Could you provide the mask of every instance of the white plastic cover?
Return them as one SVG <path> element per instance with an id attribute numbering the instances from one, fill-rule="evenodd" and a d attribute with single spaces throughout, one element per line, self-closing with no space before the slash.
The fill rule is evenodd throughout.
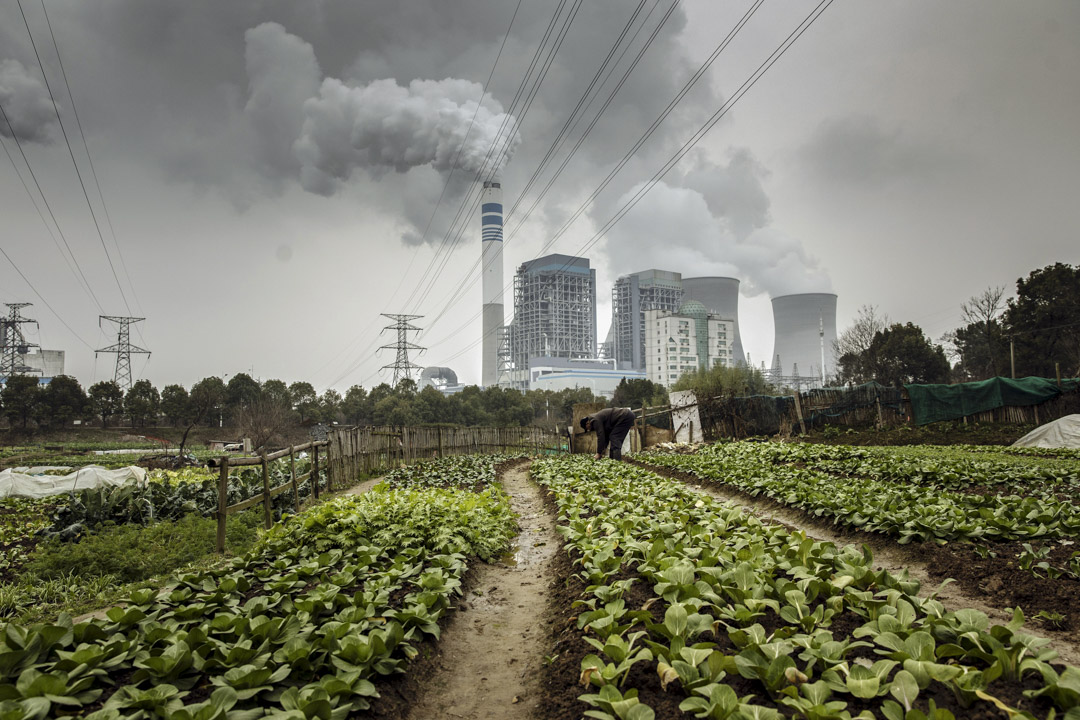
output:
<path id="1" fill-rule="evenodd" d="M 1069 448 L 1080 448 L 1080 414 L 1072 414 L 1043 425 L 1037 428 L 1013 443 L 1014 447 Z"/>
<path id="2" fill-rule="evenodd" d="M 70 492 L 107 486 L 118 486 L 131 481 L 141 484 L 147 482 L 147 472 L 144 468 L 133 466 L 112 470 L 99 466 L 88 466 L 63 476 L 35 475 L 16 472 L 11 469 L 0 470 L 0 497 L 18 497 L 41 498 Z"/>

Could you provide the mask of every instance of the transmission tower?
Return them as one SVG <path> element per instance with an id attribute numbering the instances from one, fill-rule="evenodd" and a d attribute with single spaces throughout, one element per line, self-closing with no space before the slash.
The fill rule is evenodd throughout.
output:
<path id="1" fill-rule="evenodd" d="M 411 363 L 408 356 L 410 350 L 422 352 L 427 349 L 407 341 L 407 335 L 409 331 L 419 332 L 420 328 L 411 325 L 409 321 L 423 317 L 419 315 L 411 315 L 382 313 L 381 315 L 394 321 L 394 324 L 383 328 L 382 332 L 389 330 L 395 330 L 397 334 L 397 343 L 382 346 L 378 349 L 391 349 L 396 351 L 395 361 L 391 364 L 383 366 L 383 370 L 393 370 L 393 385 L 396 387 L 402 378 L 411 379 L 411 371 L 423 369 L 421 366 Z"/>
<path id="2" fill-rule="evenodd" d="M 22 317 L 21 312 L 22 308 L 29 307 L 32 303 L 7 303 L 8 316 L 0 320 L 0 345 L 2 345 L 2 354 L 0 354 L 0 376 L 7 378 L 19 374 L 26 374 L 38 371 L 21 363 L 18 356 L 26 353 L 28 349 L 39 345 L 27 342 L 20 326 L 24 324 L 32 323 L 38 325 L 37 321 Z"/>
<path id="3" fill-rule="evenodd" d="M 116 344 L 95 351 L 95 359 L 98 353 L 115 353 L 117 357 L 114 379 L 121 390 L 125 392 L 130 389 L 132 384 L 131 365 L 131 357 L 132 353 L 151 355 L 150 351 L 131 344 L 130 339 L 130 325 L 145 320 L 145 318 L 113 316 L 103 316 L 99 317 L 99 328 L 102 320 L 113 322 L 119 325 L 118 339 Z"/>

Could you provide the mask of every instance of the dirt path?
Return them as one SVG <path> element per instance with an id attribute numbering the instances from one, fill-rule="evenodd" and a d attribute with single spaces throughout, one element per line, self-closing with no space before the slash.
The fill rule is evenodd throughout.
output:
<path id="1" fill-rule="evenodd" d="M 966 591 L 954 583 L 944 585 L 930 576 L 925 562 L 921 562 L 912 557 L 918 549 L 900 546 L 889 538 L 854 538 L 839 532 L 829 523 L 812 521 L 799 511 L 781 506 L 771 500 L 754 498 L 719 485 L 696 485 L 688 483 L 688 489 L 714 497 L 740 507 L 764 522 L 778 524 L 802 531 L 815 540 L 832 542 L 839 547 L 856 542 L 868 545 L 874 554 L 875 566 L 897 574 L 906 569 L 910 577 L 921 583 L 920 596 L 924 597 L 935 591 L 939 600 L 949 609 L 971 608 L 985 613 L 992 621 L 1004 624 L 1013 616 L 1000 607 L 989 605 L 979 596 Z M 1080 642 L 1072 633 L 1047 631 L 1026 626 L 1025 632 L 1050 639 L 1053 649 L 1059 653 L 1059 661 L 1080 667 Z"/>
<path id="2" fill-rule="evenodd" d="M 555 518 L 546 511 L 538 487 L 529 480 L 528 465 L 524 464 L 508 470 L 501 480 L 510 497 L 513 509 L 518 513 L 521 532 L 515 542 L 514 552 L 501 563 L 478 565 L 472 592 L 462 601 L 438 643 L 435 672 L 424 684 L 424 691 L 411 708 L 409 719 L 458 718 L 501 720 L 526 720 L 540 701 L 537 682 L 541 664 L 544 630 L 539 623 L 547 605 L 545 571 L 560 542 L 553 529 Z"/>

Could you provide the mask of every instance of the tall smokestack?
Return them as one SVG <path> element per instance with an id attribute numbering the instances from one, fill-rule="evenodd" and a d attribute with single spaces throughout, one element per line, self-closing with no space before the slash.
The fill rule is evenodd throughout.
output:
<path id="1" fill-rule="evenodd" d="M 498 378 L 497 353 L 498 329 L 502 326 L 504 317 L 503 302 L 503 277 L 502 256 L 503 234 L 503 209 L 500 182 L 484 181 L 481 202 L 482 258 L 482 291 L 483 295 L 482 322 L 483 326 L 482 345 L 482 386 L 489 387 L 496 385 Z"/>

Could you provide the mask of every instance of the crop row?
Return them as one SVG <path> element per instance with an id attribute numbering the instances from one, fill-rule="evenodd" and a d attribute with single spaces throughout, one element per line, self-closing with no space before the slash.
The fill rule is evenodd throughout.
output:
<path id="1" fill-rule="evenodd" d="M 1075 463 L 1024 458 L 997 459 L 973 451 L 973 446 L 962 448 L 898 448 L 835 446 L 807 444 L 771 444 L 759 450 L 770 455 L 776 463 L 798 463 L 809 468 L 846 476 L 861 476 L 885 481 L 923 485 L 944 489 L 966 490 L 975 487 L 983 487 L 1002 494 L 1039 495 L 1072 494 L 1080 490 L 1080 470 Z"/>
<path id="2" fill-rule="evenodd" d="M 885 717 L 889 720 L 947 720 L 987 702 L 1023 717 L 1067 712 L 1069 720 L 1080 716 L 1080 670 L 1053 665 L 1045 641 L 1021 632 L 1023 617 L 1019 610 L 1008 625 L 991 625 L 985 614 L 972 610 L 948 611 L 937 599 L 917 597 L 918 582 L 874 568 L 870 550 L 818 542 L 779 526 L 764 525 L 754 517 L 648 471 L 613 463 L 591 463 L 575 457 L 536 462 L 532 475 L 552 491 L 559 510 L 559 528 L 587 587 L 579 603 L 578 626 L 596 652 L 581 660 L 581 680 L 593 690 L 579 698 L 590 706 L 588 718 L 650 720 L 654 712 L 628 682 L 635 665 L 642 664 L 657 674 L 665 691 L 685 694 L 679 709 L 703 719 L 803 717 L 814 720 Z M 632 586 L 639 583 L 651 588 L 651 599 L 639 605 L 628 604 Z"/>
<path id="3" fill-rule="evenodd" d="M 492 558 L 503 550 L 516 529 L 507 498 L 496 486 L 480 493 L 448 489 L 408 490 L 378 489 L 360 496 L 336 497 L 272 528 L 255 551 L 233 561 L 229 567 L 186 575 L 166 591 L 136 591 L 123 606 L 109 610 L 106 619 L 73 623 L 69 617 L 30 627 L 7 624 L 0 642 L 0 717 L 21 719 L 75 715 L 101 720 L 160 718 L 167 720 L 232 720 L 263 717 L 340 719 L 368 707 L 377 690 L 374 681 L 403 670 L 424 639 L 439 637 L 438 622 L 458 592 L 469 557 Z"/>
<path id="4" fill-rule="evenodd" d="M 914 540 L 943 542 L 954 539 L 1019 540 L 1080 536 L 1080 506 L 1052 496 L 1041 497 L 967 494 L 914 483 L 902 483 L 857 475 L 843 476 L 792 463 L 798 452 L 783 446 L 758 443 L 731 443 L 708 446 L 695 455 L 653 453 L 641 456 L 649 464 L 688 472 L 702 480 L 733 486 L 753 496 L 764 496 L 814 515 L 831 519 L 836 524 L 895 536 L 902 545 Z"/>

